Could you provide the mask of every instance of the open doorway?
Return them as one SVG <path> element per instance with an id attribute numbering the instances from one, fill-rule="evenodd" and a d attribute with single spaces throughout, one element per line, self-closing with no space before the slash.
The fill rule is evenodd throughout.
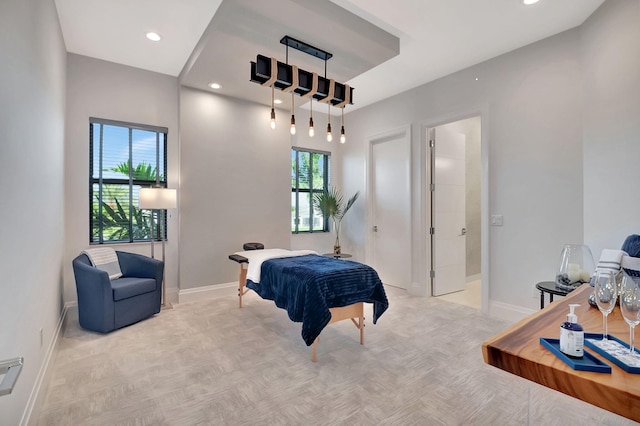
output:
<path id="1" fill-rule="evenodd" d="M 430 201 L 430 230 L 428 243 L 431 269 L 429 273 L 431 284 L 431 295 L 446 300 L 480 309 L 482 296 L 481 267 L 481 221 L 481 122 L 480 115 L 430 128 L 428 130 L 429 147 L 427 155 L 428 184 Z"/>

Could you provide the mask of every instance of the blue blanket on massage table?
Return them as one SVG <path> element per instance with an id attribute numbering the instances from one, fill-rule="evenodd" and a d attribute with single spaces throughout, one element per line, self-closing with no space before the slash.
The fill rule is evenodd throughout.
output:
<path id="1" fill-rule="evenodd" d="M 359 302 L 373 303 L 373 324 L 388 309 L 388 301 L 382 283 L 374 269 L 361 263 L 315 255 L 300 256 L 267 260 L 262 262 L 260 284 L 247 279 L 247 286 L 255 291 L 264 299 L 273 300 L 278 307 L 287 310 L 290 319 L 295 322 L 302 322 L 302 338 L 308 346 L 312 344 L 331 319 L 330 308 L 347 306 Z"/>

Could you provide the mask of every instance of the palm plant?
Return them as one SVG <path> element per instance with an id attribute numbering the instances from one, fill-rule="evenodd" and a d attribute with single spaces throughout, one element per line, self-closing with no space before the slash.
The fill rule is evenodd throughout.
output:
<path id="1" fill-rule="evenodd" d="M 155 181 L 157 172 L 156 168 L 149 164 L 144 161 L 136 165 L 131 172 L 133 180 L 138 180 Z M 130 172 L 130 163 L 128 160 L 127 162 L 123 162 L 110 169 L 110 170 L 129 176 Z M 164 177 L 160 175 L 158 177 L 161 181 Z"/>
<path id="2" fill-rule="evenodd" d="M 341 222 L 344 217 L 356 201 L 359 195 L 359 191 L 354 194 L 347 202 L 346 205 L 343 205 L 343 196 L 340 190 L 334 187 L 330 187 L 330 188 L 314 194 L 313 201 L 314 208 L 321 212 L 325 217 L 329 217 L 332 219 L 336 233 L 336 240 L 334 246 L 334 254 L 340 254 L 341 252 L 339 237 Z"/>

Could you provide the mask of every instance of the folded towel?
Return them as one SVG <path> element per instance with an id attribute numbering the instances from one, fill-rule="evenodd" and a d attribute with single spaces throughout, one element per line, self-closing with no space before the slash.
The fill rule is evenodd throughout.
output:
<path id="1" fill-rule="evenodd" d="M 88 256 L 93 266 L 108 273 L 111 280 L 119 278 L 123 275 L 122 274 L 119 264 L 116 252 L 113 248 L 105 247 L 100 248 L 93 248 L 84 250 L 83 253 Z"/>
<path id="2" fill-rule="evenodd" d="M 640 277 L 640 257 L 625 256 L 622 257 L 621 265 L 625 273 L 626 273 L 630 276 L 635 277 Z"/>
<path id="3" fill-rule="evenodd" d="M 627 237 L 624 242 L 621 249 L 627 253 L 629 257 L 634 258 L 640 258 L 640 235 L 632 234 Z M 640 268 L 633 259 L 625 259 L 622 266 L 627 274 L 631 276 L 640 277 Z"/>
<path id="4" fill-rule="evenodd" d="M 247 279 L 255 283 L 260 283 L 261 267 L 263 262 L 270 259 L 302 256 L 312 254 L 318 254 L 317 252 L 310 250 L 301 250 L 293 251 L 282 249 L 264 249 L 260 250 L 255 250 L 236 252 L 235 254 L 243 256 L 250 260 L 247 269 Z"/>
<path id="5" fill-rule="evenodd" d="M 594 287 L 595 281 L 595 273 L 603 271 L 610 271 L 616 275 L 621 269 L 622 258 L 628 254 L 621 250 L 607 249 L 603 249 L 601 256 L 596 267 L 593 275 L 590 281 L 590 285 Z"/>
<path id="6" fill-rule="evenodd" d="M 609 270 L 618 273 L 616 272 L 620 272 L 622 257 L 628 254 L 621 250 L 607 249 L 603 249 L 599 260 L 597 265 L 595 269 L 597 273 L 597 271 Z"/>

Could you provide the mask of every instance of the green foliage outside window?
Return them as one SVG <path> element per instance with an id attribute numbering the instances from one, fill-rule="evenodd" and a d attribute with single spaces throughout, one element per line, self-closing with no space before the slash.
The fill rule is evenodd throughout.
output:
<path id="1" fill-rule="evenodd" d="M 99 119 L 91 119 L 90 127 L 91 165 L 90 188 L 91 203 L 90 220 L 90 244 L 143 241 L 161 237 L 157 228 L 159 221 L 158 212 L 138 209 L 138 196 L 140 188 L 157 185 L 166 186 L 166 129 L 154 128 L 147 126 L 115 122 Z M 152 233 L 152 214 L 154 227 Z"/>
<path id="2" fill-rule="evenodd" d="M 293 233 L 304 232 L 328 232 L 328 218 L 324 216 L 313 208 L 313 194 L 321 193 L 329 187 L 329 166 L 330 154 L 325 152 L 304 150 L 299 148 L 292 148 L 291 177 L 291 229 Z"/>

